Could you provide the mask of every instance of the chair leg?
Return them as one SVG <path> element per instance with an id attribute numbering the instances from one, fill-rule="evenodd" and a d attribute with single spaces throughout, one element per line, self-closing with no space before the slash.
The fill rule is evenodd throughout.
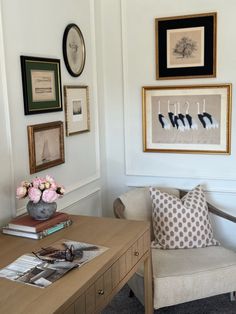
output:
<path id="1" fill-rule="evenodd" d="M 236 301 L 236 292 L 234 291 L 232 292 L 230 292 L 230 300 L 232 301 Z"/>
<path id="2" fill-rule="evenodd" d="M 130 288 L 129 295 L 130 298 L 134 297 L 134 293 Z"/>

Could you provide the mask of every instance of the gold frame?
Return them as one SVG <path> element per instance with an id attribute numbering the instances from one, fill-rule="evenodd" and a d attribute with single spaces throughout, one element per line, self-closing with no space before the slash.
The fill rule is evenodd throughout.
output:
<path id="1" fill-rule="evenodd" d="M 223 154 L 230 155 L 231 151 L 231 114 L 232 92 L 232 83 L 227 83 L 225 84 L 220 84 L 198 85 L 194 85 L 186 86 L 188 85 L 180 86 L 146 86 L 142 87 L 142 120 L 143 130 L 142 134 L 143 140 L 143 151 L 146 152 L 172 153 L 212 154 Z M 184 94 L 184 91 L 190 91 L 189 96 L 195 97 L 205 94 L 194 95 L 194 92 L 192 95 L 190 94 L 191 90 L 196 91 L 197 89 L 202 91 L 212 89 L 224 89 L 227 96 L 225 102 L 225 128 L 224 133 L 225 137 L 225 149 L 195 149 L 157 148 L 149 147 L 147 137 L 148 139 L 148 127 L 150 127 L 147 122 L 147 91 L 167 91 L 167 93 L 173 91 L 183 90 L 183 94 L 175 94 L 182 96 L 188 95 L 189 93 Z M 158 95 L 155 96 L 165 96 L 164 94 Z M 152 110 L 149 108 L 150 112 Z M 220 132 L 223 132 L 221 129 Z M 175 143 L 173 146 L 177 144 Z M 221 103 L 222 105 L 222 98 Z"/>
<path id="2" fill-rule="evenodd" d="M 64 137 L 63 122 L 61 121 L 56 121 L 54 122 L 32 125 L 27 126 L 28 138 L 29 158 L 30 174 L 32 174 L 63 163 L 65 162 L 64 149 Z M 37 164 L 36 160 L 37 156 L 37 148 L 39 149 L 36 144 L 35 136 L 36 132 L 40 132 L 52 130 L 54 129 L 59 129 L 59 146 L 58 151 L 59 149 L 59 154 L 58 158 L 51 160 L 50 159 L 45 161 L 40 164 Z M 55 138 L 53 138 L 54 143 L 55 142 Z"/>
<path id="3" fill-rule="evenodd" d="M 217 49 L 217 12 L 211 12 L 207 13 L 187 15 L 169 17 L 155 18 L 155 40 L 156 56 L 155 61 L 156 59 L 156 79 L 158 80 L 181 79 L 196 78 L 211 77 L 216 77 L 216 71 Z M 202 74 L 192 75 L 179 75 L 173 76 L 169 75 L 165 76 L 160 76 L 159 65 L 159 42 L 158 27 L 158 23 L 164 21 L 168 22 L 169 21 L 185 19 L 197 18 L 206 17 L 210 17 L 208 16 L 213 16 L 213 48 L 212 46 L 213 52 L 213 65 L 212 74 L 207 74 L 200 75 Z"/>
<path id="4" fill-rule="evenodd" d="M 64 101 L 65 107 L 66 129 L 66 135 L 68 136 L 81 133 L 88 132 L 90 131 L 90 120 L 89 99 L 89 89 L 87 85 L 64 85 Z M 83 115 L 83 109 L 81 108 L 82 112 L 80 119 L 73 121 L 73 117 L 74 115 L 73 110 L 73 106 L 72 102 L 71 95 L 69 95 L 70 90 L 73 90 L 73 94 L 77 93 L 76 97 L 81 97 L 80 102 L 81 100 L 81 107 L 86 109 Z M 82 92 L 85 91 L 85 96 L 84 98 Z"/>

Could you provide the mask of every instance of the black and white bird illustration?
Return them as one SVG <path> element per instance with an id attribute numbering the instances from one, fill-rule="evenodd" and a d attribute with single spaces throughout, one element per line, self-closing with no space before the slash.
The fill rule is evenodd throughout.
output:
<path id="1" fill-rule="evenodd" d="M 180 104 L 181 103 L 177 102 L 178 110 L 178 116 L 182 123 L 185 130 L 189 130 L 190 128 L 189 122 L 188 121 L 185 115 L 182 114 L 180 110 Z"/>
<path id="2" fill-rule="evenodd" d="M 160 101 L 158 101 L 158 118 L 160 123 L 162 127 L 163 128 L 167 130 L 171 129 L 170 128 L 170 123 L 168 121 L 161 112 L 160 103 Z"/>
<path id="3" fill-rule="evenodd" d="M 203 116 L 208 119 L 209 119 L 210 123 L 211 123 L 210 128 L 217 128 L 219 127 L 219 123 L 218 122 L 212 115 L 207 112 L 206 111 L 206 102 L 204 98 L 203 100 Z"/>
<path id="4" fill-rule="evenodd" d="M 198 110 L 198 117 L 202 125 L 205 129 L 209 129 L 211 124 L 210 120 L 200 112 L 200 104 L 201 103 L 197 102 Z"/>
<path id="5" fill-rule="evenodd" d="M 206 112 L 206 103 L 204 98 L 203 100 L 203 109 L 201 114 L 200 111 L 200 105 L 199 101 L 197 104 L 198 108 L 198 117 L 204 128 L 208 130 L 214 128 L 214 129 L 219 127 L 219 123 L 218 122 L 210 113 Z"/>
<path id="6" fill-rule="evenodd" d="M 196 122 L 189 113 L 189 109 L 190 105 L 188 101 L 187 101 L 184 103 L 188 106 L 186 108 L 186 112 L 185 116 L 188 122 L 191 129 L 196 130 L 198 129 L 198 124 Z"/>
<path id="7" fill-rule="evenodd" d="M 172 126 L 175 127 L 174 114 L 170 109 L 170 102 L 168 99 L 168 113 L 169 119 L 171 123 Z"/>
<path id="8" fill-rule="evenodd" d="M 177 114 L 177 105 L 176 103 L 174 104 L 175 110 L 174 121 L 176 126 L 179 131 L 183 132 L 185 129 L 185 127 L 182 121 L 179 116 L 179 114 Z"/>

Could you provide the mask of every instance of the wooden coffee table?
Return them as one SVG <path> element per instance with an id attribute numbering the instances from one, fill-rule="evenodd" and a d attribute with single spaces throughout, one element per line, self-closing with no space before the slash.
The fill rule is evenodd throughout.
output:
<path id="1" fill-rule="evenodd" d="M 153 313 L 152 288 L 151 256 L 150 249 L 150 229 L 148 222 L 124 220 L 120 219 L 79 216 L 72 216 L 73 224 L 68 228 L 58 232 L 41 240 L 34 240 L 4 235 L 0 235 L 0 269 L 13 261 L 22 254 L 28 253 L 49 245 L 63 238 L 78 241 L 91 243 L 108 247 L 109 249 L 105 252 L 80 268 L 73 270 L 46 288 L 40 288 L 15 282 L 0 277 L 0 305 L 1 313 L 14 314 L 34 314 L 47 314 L 51 313 L 82 314 L 98 313 L 109 303 L 112 298 L 123 286 L 139 267 L 144 262 L 145 302 L 145 313 Z"/>

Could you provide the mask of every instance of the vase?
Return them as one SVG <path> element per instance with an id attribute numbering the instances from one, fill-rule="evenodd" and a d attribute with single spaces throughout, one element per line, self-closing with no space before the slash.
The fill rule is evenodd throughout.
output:
<path id="1" fill-rule="evenodd" d="M 46 220 L 53 216 L 57 209 L 57 203 L 55 202 L 51 203 L 47 203 L 42 200 L 41 199 L 38 203 L 34 203 L 31 201 L 30 200 L 27 204 L 27 209 L 29 216 L 36 220 Z"/>

